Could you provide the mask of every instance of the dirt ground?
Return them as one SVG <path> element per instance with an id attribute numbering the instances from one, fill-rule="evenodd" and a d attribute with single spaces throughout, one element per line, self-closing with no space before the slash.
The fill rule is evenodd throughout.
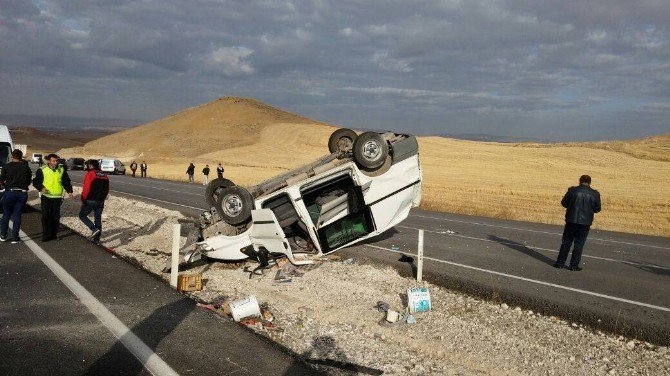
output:
<path id="1" fill-rule="evenodd" d="M 577 324 L 513 307 L 480 300 L 433 285 L 424 283 L 429 288 L 433 306 L 430 312 L 415 314 L 416 324 L 405 323 L 383 326 L 378 323 L 385 315 L 375 308 L 378 301 L 386 302 L 395 310 L 403 310 L 403 294 L 408 288 L 417 286 L 415 281 L 402 277 L 392 268 L 357 263 L 353 260 L 332 260 L 296 272 L 289 284 L 277 284 L 274 279 L 276 271 L 272 270 L 251 279 L 243 267 L 217 262 L 200 265 L 189 272 L 202 272 L 204 290 L 190 294 L 200 301 L 217 305 L 253 294 L 274 316 L 271 329 L 253 324 L 251 328 L 303 356 L 307 361 L 332 374 L 374 374 L 380 370 L 389 375 L 482 375 L 655 375 L 670 374 L 670 353 L 667 348 L 587 329 Z M 112 196 L 105 205 L 102 243 L 120 255 L 139 263 L 148 271 L 168 281 L 170 275 L 160 272 L 169 260 L 172 226 L 182 214 L 143 203 Z M 77 218 L 79 200 L 65 200 L 63 207 L 63 223 L 85 236 L 90 232 Z M 39 206 L 38 200 L 32 200 L 31 205 Z"/>

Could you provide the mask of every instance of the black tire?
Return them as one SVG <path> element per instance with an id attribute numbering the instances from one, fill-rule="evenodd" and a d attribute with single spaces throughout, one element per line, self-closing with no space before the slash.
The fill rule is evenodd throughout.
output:
<path id="1" fill-rule="evenodd" d="M 216 178 L 209 182 L 206 188 L 206 192 L 205 194 L 208 207 L 218 207 L 218 202 L 219 194 L 222 189 L 227 187 L 236 186 L 233 182 L 227 179 L 221 178 Z"/>
<path id="2" fill-rule="evenodd" d="M 386 158 L 389 154 L 389 146 L 385 139 L 378 132 L 365 132 L 357 138 L 353 149 L 354 155 L 354 159 L 359 166 L 366 169 L 376 169 L 384 165 Z"/>
<path id="3" fill-rule="evenodd" d="M 330 137 L 328 143 L 328 147 L 331 154 L 337 151 L 350 152 L 353 148 L 353 146 L 358 136 L 353 130 L 345 128 L 341 128 L 333 132 Z"/>
<path id="4" fill-rule="evenodd" d="M 253 210 L 254 204 L 253 197 L 249 191 L 242 187 L 238 186 L 230 186 L 222 189 L 219 194 L 219 198 L 217 202 L 216 208 L 223 220 L 230 225 L 236 226 L 248 222 L 251 218 L 251 210 Z"/>

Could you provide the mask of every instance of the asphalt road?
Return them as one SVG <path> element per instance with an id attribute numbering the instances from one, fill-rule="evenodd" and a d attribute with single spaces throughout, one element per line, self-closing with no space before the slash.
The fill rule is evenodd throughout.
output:
<path id="1" fill-rule="evenodd" d="M 43 243 L 28 240 L 40 238 L 40 212 L 31 211 L 24 214 L 22 228 L 25 233 L 21 244 L 0 243 L 0 371 L 1 375 L 73 375 L 78 374 L 105 375 L 191 374 L 206 375 L 288 375 L 317 373 L 286 350 L 240 326 L 196 305 L 194 301 L 172 289 L 163 282 L 66 229 L 61 229 L 62 240 Z"/>
<path id="2" fill-rule="evenodd" d="M 396 266 L 401 273 L 411 274 L 415 265 L 401 260 L 399 256 L 416 254 L 418 229 L 425 230 L 425 256 L 424 275 L 427 280 L 458 290 L 587 324 L 595 328 L 623 334 L 661 344 L 670 344 L 670 239 L 666 238 L 594 230 L 590 233 L 582 259 L 583 272 L 554 269 L 551 265 L 556 258 L 563 226 L 550 225 L 414 210 L 409 218 L 395 228 L 371 242 L 339 251 L 343 254 Z M 190 215 L 198 215 L 206 208 L 203 185 L 135 178 L 127 176 L 111 176 L 111 185 L 113 192 L 149 202 Z M 82 180 L 82 173 L 74 171 L 70 173 L 75 182 Z"/>

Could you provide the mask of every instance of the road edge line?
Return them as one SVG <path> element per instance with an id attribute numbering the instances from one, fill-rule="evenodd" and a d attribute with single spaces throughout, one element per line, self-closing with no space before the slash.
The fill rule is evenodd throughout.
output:
<path id="1" fill-rule="evenodd" d="M 170 366 L 151 349 L 105 306 L 87 290 L 45 251 L 22 230 L 20 232 L 21 239 L 28 247 L 51 271 L 81 302 L 138 360 L 153 375 L 179 375 Z"/>
<path id="2" fill-rule="evenodd" d="M 607 299 L 617 301 L 649 308 L 667 312 L 670 312 L 670 308 L 650 304 L 599 293 L 560 285 L 528 278 L 481 268 L 435 258 L 424 256 L 424 260 L 429 260 L 437 262 L 479 271 L 511 278 L 533 283 L 566 290 Z M 416 256 L 416 255 L 406 252 L 399 251 L 377 246 L 365 244 L 364 246 L 394 253 Z"/>

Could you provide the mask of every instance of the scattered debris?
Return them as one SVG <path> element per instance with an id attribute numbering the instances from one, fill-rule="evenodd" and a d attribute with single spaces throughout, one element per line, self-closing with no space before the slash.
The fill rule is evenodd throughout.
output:
<path id="1" fill-rule="evenodd" d="M 261 314 L 259 305 L 257 299 L 253 294 L 248 297 L 234 301 L 229 303 L 229 305 L 233 319 L 238 322 L 245 318 L 253 316 L 260 316 Z"/>
<path id="2" fill-rule="evenodd" d="M 430 294 L 428 288 L 423 287 L 421 288 L 411 288 L 407 290 L 407 299 L 409 311 L 410 313 L 423 312 L 428 312 L 431 308 L 431 299 Z"/>
<path id="3" fill-rule="evenodd" d="M 192 291 L 202 291 L 202 274 L 198 273 L 198 274 L 178 274 L 177 290 L 181 292 Z"/>
<path id="4" fill-rule="evenodd" d="M 349 258 L 342 261 L 345 264 L 352 264 L 356 261 L 355 260 L 354 258 Z"/>
<path id="5" fill-rule="evenodd" d="M 292 279 L 287 276 L 283 269 L 277 270 L 273 283 L 278 284 L 288 284 L 292 283 Z"/>
<path id="6" fill-rule="evenodd" d="M 380 312 L 384 313 L 388 311 L 390 309 L 390 305 L 387 303 L 383 301 L 378 301 L 376 306 L 374 307 L 377 308 Z"/>
<path id="7" fill-rule="evenodd" d="M 391 322 L 389 323 L 393 323 L 398 322 L 401 316 L 399 312 L 389 309 L 386 313 L 386 321 Z"/>
<path id="8" fill-rule="evenodd" d="M 413 315 L 411 313 L 406 316 L 406 323 L 409 324 L 416 324 L 417 322 Z"/>

